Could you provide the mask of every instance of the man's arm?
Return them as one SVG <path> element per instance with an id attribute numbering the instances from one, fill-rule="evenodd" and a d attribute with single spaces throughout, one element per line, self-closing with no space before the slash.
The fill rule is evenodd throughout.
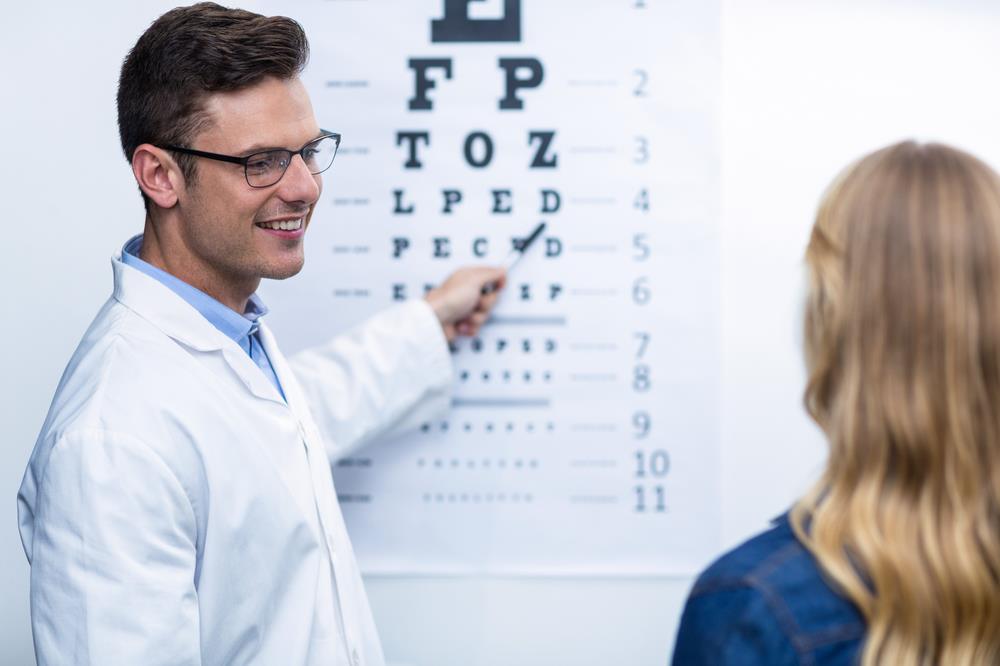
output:
<path id="1" fill-rule="evenodd" d="M 199 614 L 195 582 L 197 526 L 191 503 L 176 476 L 156 453 L 135 438 L 96 430 L 65 434 L 55 444 L 35 483 L 31 514 L 22 501 L 22 534 L 31 565 L 30 580 L 31 617 L 37 664 L 201 664 Z"/>
<path id="2" fill-rule="evenodd" d="M 305 394 L 312 412 L 324 434 L 330 458 L 335 459 L 375 437 L 391 431 L 401 432 L 440 415 L 448 408 L 451 394 L 452 365 L 447 343 L 458 335 L 475 335 L 485 322 L 497 298 L 497 293 L 483 294 L 483 288 L 490 283 L 503 287 L 504 271 L 496 268 L 464 268 L 455 272 L 439 287 L 429 292 L 424 300 L 410 302 L 379 313 L 350 332 L 322 346 L 307 350 L 289 359 L 289 363 Z"/>

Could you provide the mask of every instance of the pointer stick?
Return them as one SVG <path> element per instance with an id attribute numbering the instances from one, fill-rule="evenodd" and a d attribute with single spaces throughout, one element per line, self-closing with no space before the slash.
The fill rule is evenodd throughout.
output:
<path id="1" fill-rule="evenodd" d="M 502 264 L 508 274 L 524 255 L 528 249 L 542 233 L 546 227 L 546 223 L 542 221 L 522 243 L 516 244 L 515 248 L 510 251 L 503 261 Z M 484 286 L 481 291 L 484 296 L 494 292 L 497 288 L 496 283 L 491 283 Z"/>

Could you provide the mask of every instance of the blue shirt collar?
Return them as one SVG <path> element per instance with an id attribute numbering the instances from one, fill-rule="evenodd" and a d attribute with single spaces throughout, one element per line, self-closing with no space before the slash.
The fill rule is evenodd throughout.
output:
<path id="1" fill-rule="evenodd" d="M 249 336 L 255 334 L 259 326 L 259 318 L 268 313 L 268 309 L 255 292 L 248 300 L 244 313 L 241 315 L 207 294 L 172 275 L 140 259 L 139 255 L 142 245 L 143 235 L 139 234 L 125 243 L 122 252 L 122 262 L 154 278 L 169 288 L 193 307 L 221 332 L 245 349 L 249 347 Z"/>

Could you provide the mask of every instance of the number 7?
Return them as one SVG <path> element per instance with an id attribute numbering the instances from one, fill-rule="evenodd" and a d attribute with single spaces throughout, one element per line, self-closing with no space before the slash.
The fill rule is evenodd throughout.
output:
<path id="1" fill-rule="evenodd" d="M 635 332 L 634 337 L 638 339 L 639 343 L 636 355 L 637 360 L 643 358 L 650 340 L 650 334 L 646 332 Z"/>

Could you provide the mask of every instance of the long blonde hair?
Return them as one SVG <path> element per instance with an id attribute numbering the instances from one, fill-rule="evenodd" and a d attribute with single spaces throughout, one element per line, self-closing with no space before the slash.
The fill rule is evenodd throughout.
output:
<path id="1" fill-rule="evenodd" d="M 1000 664 L 1000 176 L 976 158 L 944 145 L 905 142 L 877 151 L 848 168 L 830 187 L 820 206 L 806 255 L 811 281 L 805 316 L 805 348 L 809 377 L 805 395 L 806 408 L 826 434 L 830 449 L 826 470 L 817 484 L 792 510 L 791 522 L 799 539 L 813 552 L 829 580 L 856 604 L 868 623 L 862 664 Z"/>

